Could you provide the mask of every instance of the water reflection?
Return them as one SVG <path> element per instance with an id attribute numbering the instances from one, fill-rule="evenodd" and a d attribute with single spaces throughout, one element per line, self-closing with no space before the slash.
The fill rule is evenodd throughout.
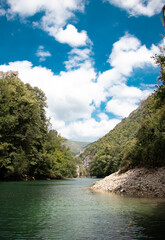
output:
<path id="1" fill-rule="evenodd" d="M 57 181 L 16 182 L 4 183 L 0 183 L 0 204 L 1 208 L 0 215 L 0 239 L 28 239 L 42 240 L 51 239 L 58 239 L 62 240 L 69 239 L 77 240 L 86 239 L 94 240 L 111 239 L 115 240 L 125 239 L 129 240 L 138 239 L 148 239 L 150 238 L 160 240 L 165 234 L 165 205 L 163 201 L 121 197 L 113 194 L 92 192 L 88 187 L 96 180 L 92 179 L 71 179 L 73 180 Z"/>
<path id="2" fill-rule="evenodd" d="M 148 239 L 152 239 L 159 240 L 165 239 L 165 203 L 163 202 L 161 203 L 156 203 L 158 204 L 147 213 L 149 214 L 142 213 L 139 215 L 137 214 L 134 216 L 134 220 L 138 226 L 142 226 L 142 231 L 143 235 L 148 237 Z"/>
<path id="3" fill-rule="evenodd" d="M 114 208 L 116 213 L 120 219 L 124 220 L 125 225 L 125 229 L 121 233 L 121 239 L 127 239 L 127 234 L 129 235 L 129 239 L 131 239 L 130 236 L 133 232 L 132 239 L 150 239 L 161 240 L 165 238 L 165 200 L 161 199 L 153 199 L 137 198 L 119 197 L 118 195 L 114 195 L 110 193 L 104 192 L 98 192 L 103 199 L 105 205 L 111 204 L 111 208 L 114 203 Z"/>

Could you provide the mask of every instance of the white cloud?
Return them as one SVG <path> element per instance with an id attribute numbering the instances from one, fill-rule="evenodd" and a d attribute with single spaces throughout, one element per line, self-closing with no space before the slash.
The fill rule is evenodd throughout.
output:
<path id="1" fill-rule="evenodd" d="M 72 122 L 61 129 L 61 134 L 67 138 L 70 138 L 74 140 L 79 139 L 79 141 L 94 141 L 107 133 L 115 127 L 120 121 L 119 119 L 103 120 L 102 120 L 99 122 L 98 122 L 94 119 L 93 118 L 83 121 L 76 121 Z"/>
<path id="2" fill-rule="evenodd" d="M 50 57 L 51 56 L 50 52 L 45 50 L 44 47 L 45 46 L 39 46 L 39 47 L 36 53 L 36 56 L 38 56 L 40 61 L 45 61 L 47 57 Z"/>
<path id="3" fill-rule="evenodd" d="M 116 68 L 112 68 L 112 69 L 105 71 L 104 72 L 99 74 L 98 78 L 98 82 L 100 86 L 104 87 L 105 89 L 109 89 L 111 87 L 115 84 L 119 84 L 122 82 L 120 81 L 125 81 L 125 78 L 121 76 L 121 74 Z"/>
<path id="4" fill-rule="evenodd" d="M 116 98 L 119 98 L 123 100 L 126 98 L 129 99 L 136 99 L 135 101 L 139 100 L 143 98 L 143 93 L 139 88 L 135 87 L 130 87 L 125 84 L 122 84 L 118 85 L 114 85 L 109 91 L 110 95 Z"/>
<path id="5" fill-rule="evenodd" d="M 96 95 L 99 95 L 97 88 L 97 83 L 93 81 L 95 79 L 96 75 L 93 68 L 87 68 L 86 69 L 84 65 L 77 70 L 73 70 L 66 72 L 61 72 L 60 75 L 55 75 L 48 69 L 41 67 L 33 67 L 32 63 L 27 61 L 16 61 L 18 62 L 9 63 L 9 65 L 0 65 L 0 71 L 8 71 L 10 70 L 19 71 L 19 76 L 21 80 L 25 83 L 29 83 L 33 86 L 37 86 L 43 90 L 47 96 L 49 108 L 47 112 L 48 116 L 51 116 L 51 122 L 53 127 L 64 137 L 74 139 L 87 141 L 88 140 L 93 141 L 106 133 L 116 125 L 120 120 L 116 119 L 107 120 L 108 118 L 102 115 L 102 121 L 98 122 L 90 117 L 95 108 L 92 104 L 93 99 L 95 99 Z"/>
<path id="6" fill-rule="evenodd" d="M 84 46 L 89 42 L 89 40 L 86 31 L 84 31 L 78 32 L 76 28 L 73 25 L 69 24 L 68 24 L 66 28 L 66 29 L 61 28 L 57 31 L 53 29 L 54 30 L 50 32 L 50 35 L 54 36 L 58 42 L 59 41 L 61 43 L 66 43 L 73 47 Z"/>
<path id="7" fill-rule="evenodd" d="M 68 60 L 64 62 L 66 69 L 69 70 L 76 69 L 84 65 L 87 69 L 87 65 L 88 67 L 92 66 L 92 63 L 93 61 L 91 57 L 92 53 L 90 49 L 89 48 L 81 49 L 75 48 L 71 50 L 68 54 Z"/>
<path id="8" fill-rule="evenodd" d="M 136 109 L 140 101 L 147 97 L 154 88 L 150 89 L 147 87 L 143 86 L 143 92 L 140 88 L 127 86 L 127 79 L 130 78 L 134 70 L 135 69 L 139 68 L 143 69 L 148 66 L 152 67 L 156 67 L 156 66 L 152 57 L 155 53 L 158 53 L 159 49 L 153 44 L 150 49 L 147 49 L 145 45 L 141 45 L 141 43 L 138 39 L 131 35 L 127 34 L 121 38 L 117 42 L 113 44 L 113 48 L 108 60 L 112 68 L 112 69 L 106 71 L 100 74 L 98 78 L 98 83 L 99 87 L 102 92 L 101 97 L 94 101 L 98 101 L 97 105 L 102 101 L 106 102 L 105 99 L 109 99 L 106 105 L 106 111 L 112 113 L 117 116 L 123 117 L 127 117 L 134 109 Z"/>
<path id="9" fill-rule="evenodd" d="M 41 67 L 33 67 L 31 63 L 27 61 L 18 62 L 11 63 L 8 65 L 1 65 L 0 68 L 2 71 L 6 71 L 10 70 L 19 71 L 19 76 L 24 83 L 29 83 L 33 86 L 37 86 L 43 90 L 48 98 L 48 102 L 49 110 L 51 114 L 56 120 L 73 121 L 81 118 L 85 119 L 89 119 L 94 108 L 92 104 L 93 97 L 95 94 L 95 85 L 97 84 L 92 81 L 96 76 L 93 68 L 85 68 L 84 66 L 78 69 L 67 72 L 61 72 L 60 75 L 55 75 L 48 69 Z"/>
<path id="10" fill-rule="evenodd" d="M 160 48 L 164 48 L 165 46 L 165 38 L 163 38 L 159 45 Z M 159 53 L 160 52 L 156 53 L 159 54 Z"/>
<path id="11" fill-rule="evenodd" d="M 85 1 L 83 0 L 62 0 L 58 1 L 36 0 L 7 0 L 8 5 L 9 3 L 10 9 L 7 11 L 11 14 L 17 14 L 23 17 L 27 17 L 35 15 L 37 12 L 41 12 L 44 11 L 45 13 L 44 18 L 41 20 L 45 21 L 45 24 L 48 25 L 53 22 L 55 24 L 59 26 L 60 25 L 65 25 L 67 20 L 72 17 L 74 16 L 74 11 L 81 11 L 81 13 L 84 9 Z"/>
<path id="12" fill-rule="evenodd" d="M 116 85 L 112 87 L 109 91 L 110 95 L 113 96 L 111 100 L 107 102 L 106 109 L 107 111 L 112 113 L 117 116 L 124 117 L 128 117 L 129 114 L 138 107 L 139 102 L 146 98 L 151 92 L 151 90 L 145 90 L 143 91 L 136 87 L 130 87 L 124 84 L 120 84 L 122 85 Z"/>
<path id="13" fill-rule="evenodd" d="M 144 68 L 144 66 L 149 65 L 155 66 L 154 65 L 154 61 L 152 57 L 155 52 L 158 48 L 153 45 L 151 49 L 147 49 L 145 45 L 141 45 L 141 43 L 138 39 L 131 35 L 127 34 L 125 36 L 115 43 L 114 43 L 112 52 L 109 58 L 109 62 L 111 65 L 113 67 L 119 72 L 124 75 L 129 76 L 132 72 L 134 68 Z"/>
<path id="14" fill-rule="evenodd" d="M 48 108 L 47 114 L 51 117 L 51 121 L 54 128 L 64 137 L 76 140 L 93 141 L 102 136 L 109 131 L 120 121 L 121 117 L 126 117 L 136 108 L 141 100 L 148 96 L 151 90 L 146 90 L 148 87 L 143 86 L 144 91 L 137 87 L 132 87 L 127 85 L 127 80 L 130 79 L 135 68 L 144 68 L 149 65 L 153 67 L 154 63 L 151 58 L 152 53 L 158 51 L 158 48 L 154 45 L 149 49 L 142 45 L 138 39 L 130 35 L 127 34 L 113 45 L 113 49 L 108 61 L 112 64 L 110 69 L 102 73 L 96 74 L 92 58 L 92 51 L 88 48 L 81 49 L 75 48 L 68 53 L 68 61 L 65 61 L 66 71 L 61 71 L 59 75 L 55 75 L 51 70 L 40 66 L 33 66 L 31 62 L 25 61 L 19 61 L 0 66 L 0 71 L 8 71 L 10 70 L 19 71 L 19 76 L 22 81 L 26 83 L 30 83 L 33 86 L 37 86 L 43 90 L 47 96 L 49 109 Z M 117 116 L 113 119 L 109 119 L 108 114 L 112 113 Z M 97 121 L 92 117 L 94 112 L 101 121 Z M 105 107 L 104 109 L 100 108 L 101 103 L 104 103 Z M 127 61 L 127 67 L 125 64 Z"/>
<path id="15" fill-rule="evenodd" d="M 164 7 L 165 1 L 165 0 L 105 0 L 107 1 L 111 4 L 127 11 L 130 15 L 135 16 L 144 15 L 150 17 L 161 12 L 163 5 Z"/>
<path id="16" fill-rule="evenodd" d="M 109 119 L 108 115 L 104 113 L 100 113 L 98 116 L 102 122 L 102 120 L 108 121 Z"/>
<path id="17" fill-rule="evenodd" d="M 107 103 L 107 105 L 106 110 L 113 113 L 114 114 L 123 118 L 126 117 L 128 117 L 129 114 L 139 106 L 133 102 L 130 102 L 126 100 L 125 101 L 121 101 L 118 99 L 113 99 L 111 100 Z"/>
<path id="18" fill-rule="evenodd" d="M 59 0 L 61 1 L 53 0 L 50 1 L 46 0 L 7 0 L 9 7 L 6 13 L 9 19 L 13 19 L 17 14 L 22 18 L 29 18 L 28 20 L 30 21 L 29 17 L 33 16 L 37 13 L 41 12 L 44 14 L 38 22 L 32 22 L 33 26 L 41 28 L 45 31 L 51 36 L 61 43 L 66 43 L 73 47 L 84 46 L 88 43 L 90 43 L 90 41 L 85 30 L 78 32 L 75 26 L 71 24 L 67 24 L 69 20 L 75 18 L 75 12 L 80 11 L 78 12 L 83 12 L 85 6 L 86 0 Z"/>

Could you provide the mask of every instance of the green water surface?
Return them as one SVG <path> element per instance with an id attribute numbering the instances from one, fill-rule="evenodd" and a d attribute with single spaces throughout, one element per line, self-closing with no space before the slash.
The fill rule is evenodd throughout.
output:
<path id="1" fill-rule="evenodd" d="M 100 193 L 92 192 L 89 188 L 96 179 L 73 179 L 69 180 L 40 181 L 18 182 L 0 182 L 0 240 L 21 240 L 25 239 L 44 240 L 54 239 L 65 240 L 79 240 L 83 239 L 96 240 L 108 239 L 117 240 L 151 239 L 160 240 L 165 240 L 165 201 L 159 200 L 132 198 L 123 197 L 116 195 L 104 193 Z"/>

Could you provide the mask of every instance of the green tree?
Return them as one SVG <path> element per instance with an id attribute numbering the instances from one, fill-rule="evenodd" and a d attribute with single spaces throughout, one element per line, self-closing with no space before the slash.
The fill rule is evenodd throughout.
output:
<path id="1" fill-rule="evenodd" d="M 156 168 L 154 167 L 160 167 L 165 165 L 165 51 L 162 47 L 160 54 L 155 56 L 156 65 L 157 63 L 160 68 L 160 75 L 158 79 L 158 83 L 156 91 L 148 98 L 145 104 L 145 114 L 141 121 L 141 126 L 138 132 L 137 132 L 135 144 L 133 144 L 129 151 L 125 152 L 123 161 L 122 165 L 123 165 L 129 162 L 130 167 L 140 166 Z"/>
<path id="2" fill-rule="evenodd" d="M 20 177 L 23 173 L 31 171 L 30 170 L 31 163 L 36 160 L 38 152 L 37 151 L 39 147 L 41 141 L 41 136 L 39 127 L 40 123 L 39 105 L 34 94 L 32 94 L 22 82 L 17 78 L 11 77 L 6 78 L 8 79 L 0 79 L 0 141 L 2 146 L 8 146 L 8 151 L 1 153 L 3 159 L 7 159 L 6 174 L 4 169 L 3 172 L 5 175 L 1 177 L 9 176 L 9 177 L 14 175 Z M 3 160 L 3 165 L 5 165 L 4 162 Z"/>
<path id="3" fill-rule="evenodd" d="M 71 177 L 76 176 L 76 166 L 75 161 L 72 156 L 70 150 L 65 147 L 62 139 L 55 130 L 49 130 L 49 122 L 46 117 L 45 108 L 47 107 L 45 94 L 38 88 L 32 88 L 29 84 L 25 84 L 19 79 L 12 75 L 4 78 L 0 78 L 0 179 L 23 179 L 26 175 L 29 179 L 30 177 L 41 178 L 52 178 Z"/>
<path id="4" fill-rule="evenodd" d="M 116 145 L 111 146 L 107 144 L 105 144 L 101 150 L 97 152 L 97 153 L 92 160 L 90 166 L 90 175 L 93 176 L 100 177 L 104 177 L 112 173 L 117 170 L 118 166 L 120 162 L 120 158 L 118 153 L 119 151 L 119 147 Z"/>

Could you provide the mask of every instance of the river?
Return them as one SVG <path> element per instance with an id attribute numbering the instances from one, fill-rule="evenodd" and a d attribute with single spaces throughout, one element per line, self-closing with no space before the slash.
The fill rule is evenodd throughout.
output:
<path id="1" fill-rule="evenodd" d="M 65 240 L 82 240 L 86 239 L 93 240 L 104 240 L 108 239 L 117 240 L 151 239 L 160 240 L 165 239 L 165 201 L 157 200 L 133 198 L 129 198 L 107 193 L 92 192 L 89 187 L 97 179 L 75 179 L 65 180 L 43 181 L 15 182 L 0 182 L 0 240 L 21 240 L 25 239 L 44 240 L 54 239 Z"/>

